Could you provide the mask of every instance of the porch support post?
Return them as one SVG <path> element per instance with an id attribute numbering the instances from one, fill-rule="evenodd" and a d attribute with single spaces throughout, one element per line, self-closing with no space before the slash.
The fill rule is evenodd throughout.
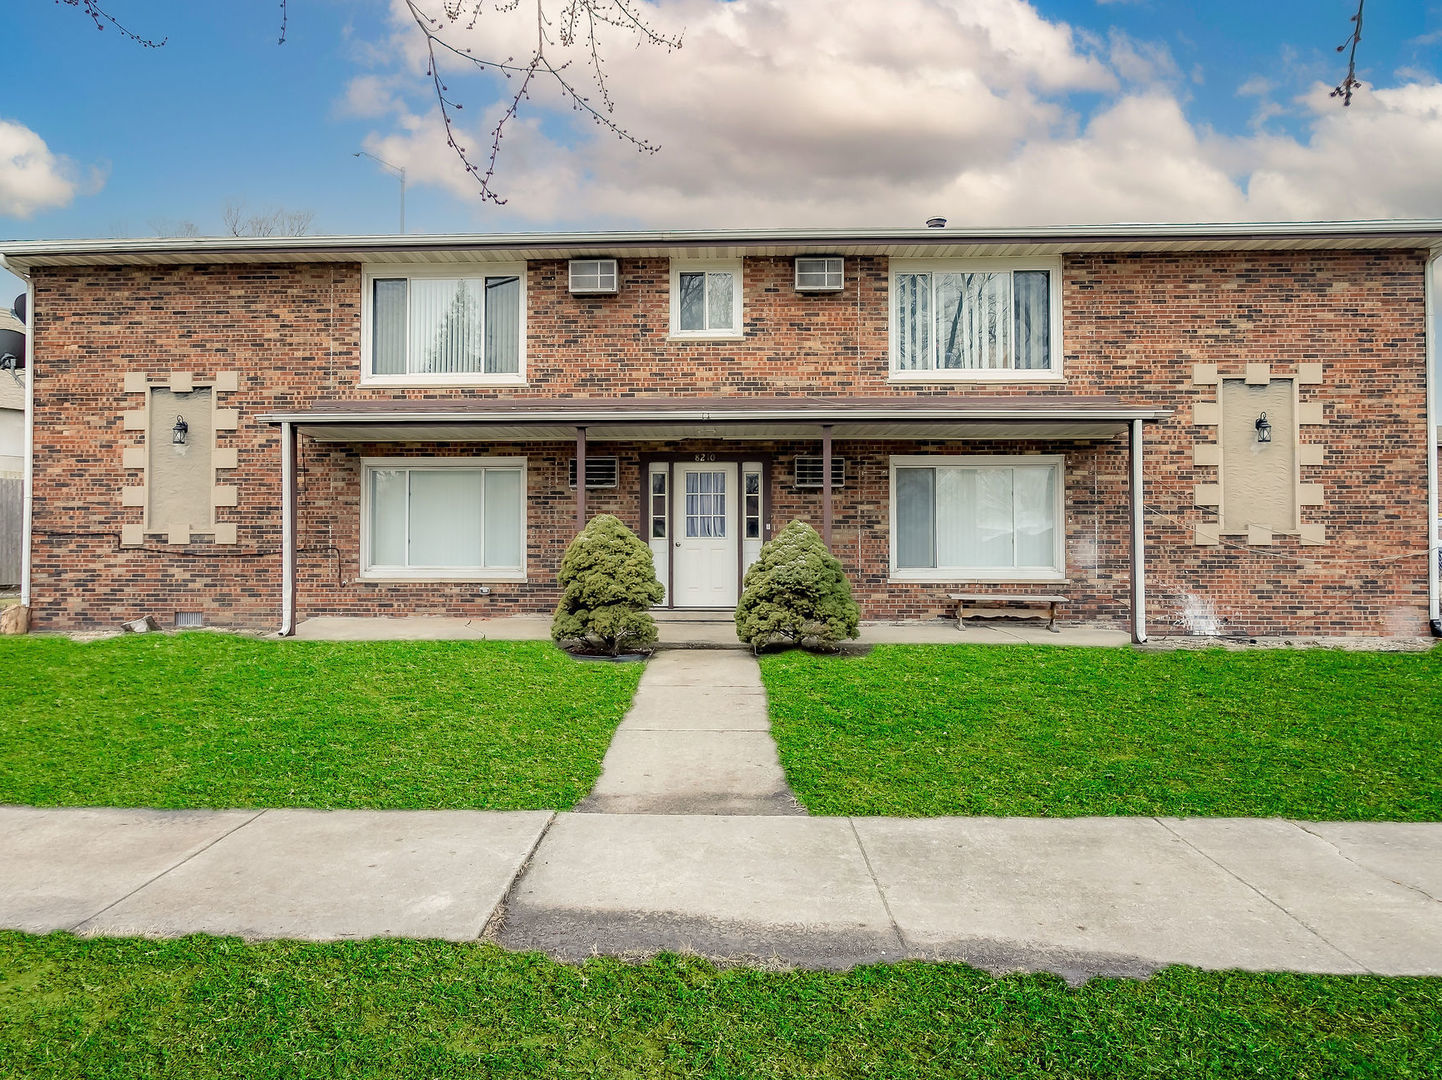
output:
<path id="1" fill-rule="evenodd" d="M 576 528 L 577 533 L 584 529 L 586 522 L 586 487 L 585 483 L 586 465 L 587 427 L 577 426 L 576 431 Z"/>
<path id="2" fill-rule="evenodd" d="M 294 635 L 296 623 L 296 557 L 297 511 L 296 462 L 297 432 L 294 423 L 286 422 L 281 424 L 281 475 L 282 497 L 281 515 L 282 521 L 282 614 L 280 636 L 284 637 Z"/>
<path id="3" fill-rule="evenodd" d="M 1130 427 L 1129 451 L 1130 479 L 1129 491 L 1131 515 L 1131 631 L 1133 642 L 1140 644 L 1147 642 L 1146 613 L 1144 527 L 1143 457 L 1142 420 L 1132 419 Z"/>
<path id="4" fill-rule="evenodd" d="M 832 542 L 833 516 L 832 495 L 832 425 L 826 423 L 822 428 L 822 537 L 826 547 L 830 549 Z"/>

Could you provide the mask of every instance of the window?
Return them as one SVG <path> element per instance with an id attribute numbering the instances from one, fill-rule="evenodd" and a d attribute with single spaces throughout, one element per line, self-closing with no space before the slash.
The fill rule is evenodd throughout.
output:
<path id="1" fill-rule="evenodd" d="M 1052 379 L 1060 375 L 1059 261 L 996 260 L 936 260 L 892 264 L 890 318 L 891 374 L 894 379 Z"/>
<path id="2" fill-rule="evenodd" d="M 895 577 L 923 580 L 1061 580 L 1064 576 L 1063 458 L 1057 457 L 924 457 L 892 457 L 891 496 L 892 573 Z"/>
<path id="3" fill-rule="evenodd" d="M 460 275 L 457 271 L 378 270 L 367 272 L 364 320 L 367 379 L 395 383 L 517 383 L 524 378 L 524 265 L 508 265 Z"/>
<path id="4" fill-rule="evenodd" d="M 679 337 L 708 338 L 738 338 L 742 336 L 742 278 L 740 261 L 722 263 L 672 263 L 671 284 L 671 335 Z"/>
<path id="5" fill-rule="evenodd" d="M 450 459 L 366 459 L 363 470 L 363 576 L 373 578 L 434 578 L 504 580 L 525 580 L 525 460 L 520 458 Z"/>

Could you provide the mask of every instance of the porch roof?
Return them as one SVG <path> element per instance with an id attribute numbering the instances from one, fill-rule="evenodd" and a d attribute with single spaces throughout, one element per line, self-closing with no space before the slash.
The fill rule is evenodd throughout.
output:
<path id="1" fill-rule="evenodd" d="M 292 424 L 309 437 L 322 442 L 422 442 L 567 441 L 583 426 L 590 441 L 643 442 L 707 438 L 750 441 L 817 437 L 823 425 L 830 425 L 832 439 L 1108 439 L 1124 433 L 1133 420 L 1154 421 L 1167 417 L 1171 410 L 1125 404 L 1114 396 L 1052 395 L 930 398 L 752 396 L 739 398 L 549 399 L 387 399 L 317 403 L 304 410 L 261 415 L 262 422 Z"/>

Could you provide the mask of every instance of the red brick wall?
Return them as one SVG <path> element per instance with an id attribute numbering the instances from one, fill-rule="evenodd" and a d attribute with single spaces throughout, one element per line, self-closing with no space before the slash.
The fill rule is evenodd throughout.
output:
<path id="1" fill-rule="evenodd" d="M 276 430 L 255 420 L 263 412 L 366 397 L 607 397 L 792 393 L 879 396 L 1111 393 L 1131 404 L 1171 408 L 1171 419 L 1147 428 L 1149 584 L 1154 631 L 1186 626 L 1185 612 L 1210 604 L 1229 633 L 1419 633 L 1425 629 L 1425 430 L 1422 259 L 1411 252 L 1068 256 L 1063 273 L 1064 384 L 892 384 L 887 381 L 886 259 L 847 259 L 847 290 L 838 294 L 796 294 L 790 259 L 747 259 L 744 272 L 746 338 L 737 342 L 668 341 L 669 271 L 666 260 L 622 259 L 623 289 L 617 297 L 577 298 L 566 293 L 564 261 L 532 262 L 528 272 L 527 388 L 360 388 L 360 268 L 353 266 L 46 269 L 35 273 L 36 478 L 33 623 L 40 630 L 106 625 L 136 614 L 199 610 L 214 624 L 264 628 L 276 626 L 279 609 L 279 457 Z M 573 524 L 573 494 L 564 480 L 572 446 L 341 447 L 301 440 L 299 595 L 300 614 L 490 614 L 548 610 L 555 600 L 554 571 Z M 358 583 L 359 458 L 407 453 L 526 454 L 530 478 L 529 584 L 495 584 L 486 598 L 470 585 Z M 1212 516 L 1192 506 L 1192 485 L 1214 482 L 1215 470 L 1192 468 L 1191 443 L 1214 439 L 1215 429 L 1194 427 L 1192 408 L 1215 388 L 1192 386 L 1192 364 L 1212 362 L 1237 375 L 1247 361 L 1270 363 L 1279 377 L 1303 362 L 1322 362 L 1326 381 L 1303 395 L 1327 403 L 1328 425 L 1302 428 L 1302 440 L 1327 443 L 1327 465 L 1304 470 L 1304 482 L 1323 484 L 1328 502 L 1302 517 L 1327 524 L 1328 545 L 1309 548 L 1286 536 L 1267 547 L 1192 545 L 1191 523 Z M 893 452 L 1058 452 L 1067 454 L 1067 545 L 1073 620 L 1124 621 L 1128 580 L 1125 442 L 836 445 L 854 477 L 837 497 L 835 544 L 870 618 L 939 615 L 947 586 L 887 582 L 887 456 Z M 120 507 L 120 488 L 140 481 L 121 467 L 121 449 L 141 441 L 121 420 L 142 398 L 122 391 L 126 372 L 211 374 L 239 370 L 240 390 L 219 403 L 242 411 L 240 429 L 219 439 L 238 448 L 240 468 L 219 478 L 239 486 L 239 505 L 218 515 L 239 525 L 238 545 L 118 547 L 119 526 L 140 521 L 140 509 Z M 641 454 L 714 450 L 772 455 L 772 523 L 806 515 L 819 525 L 819 495 L 791 488 L 791 458 L 817 446 L 695 443 L 596 449 L 623 455 L 621 488 L 590 493 L 589 506 L 636 522 Z"/>

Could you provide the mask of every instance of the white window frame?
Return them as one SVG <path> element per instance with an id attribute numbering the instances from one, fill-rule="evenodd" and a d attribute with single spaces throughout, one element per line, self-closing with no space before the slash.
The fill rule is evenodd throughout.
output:
<path id="1" fill-rule="evenodd" d="M 366 265 L 362 276 L 360 385 L 420 387 L 443 386 L 520 386 L 526 384 L 527 305 L 527 264 L 523 262 L 442 264 L 428 266 L 404 265 Z M 373 373 L 372 334 L 374 315 L 374 283 L 376 279 L 404 278 L 408 280 L 463 277 L 479 279 L 514 276 L 519 278 L 519 331 L 518 371 L 514 373 L 421 373 L 377 374 Z"/>
<path id="2" fill-rule="evenodd" d="M 406 456 L 402 457 L 367 457 L 362 459 L 360 475 L 361 490 L 360 509 L 361 518 L 360 579 L 370 581 L 400 581 L 413 582 L 436 581 L 523 582 L 527 581 L 527 561 L 529 534 L 529 514 L 527 457 L 432 457 Z M 474 567 L 443 568 L 373 567 L 371 555 L 371 471 L 382 469 L 477 469 L 498 468 L 517 469 L 521 471 L 522 533 L 521 543 L 522 563 L 518 569 Z"/>
<path id="3" fill-rule="evenodd" d="M 1065 456 L 1059 455 L 892 455 L 889 467 L 889 540 L 888 544 L 889 576 L 892 581 L 1058 583 L 1066 581 Z M 1053 563 L 1050 567 L 983 568 L 949 567 L 899 568 L 897 564 L 898 531 L 897 510 L 897 469 L 908 467 L 957 467 L 988 468 L 1016 466 L 1049 466 L 1055 471 L 1055 517 Z"/>
<path id="4" fill-rule="evenodd" d="M 1061 306 L 1062 258 L 991 258 L 892 260 L 889 267 L 887 304 L 888 316 L 888 360 L 890 381 L 914 383 L 1026 382 L 1058 382 L 1064 379 L 1062 368 L 1063 350 Z M 1051 367 L 1046 369 L 953 369 L 901 370 L 897 368 L 896 344 L 899 339 L 896 306 L 894 301 L 897 275 L 1019 271 L 1049 271 L 1049 342 Z M 933 351 L 936 336 L 933 326 Z"/>
<path id="5" fill-rule="evenodd" d="M 744 295 L 743 260 L 673 260 L 670 264 L 670 338 L 684 340 L 736 340 L 744 337 Z M 733 316 L 734 328 L 684 331 L 680 329 L 680 278 L 682 273 L 708 273 L 729 271 L 733 277 Z"/>

